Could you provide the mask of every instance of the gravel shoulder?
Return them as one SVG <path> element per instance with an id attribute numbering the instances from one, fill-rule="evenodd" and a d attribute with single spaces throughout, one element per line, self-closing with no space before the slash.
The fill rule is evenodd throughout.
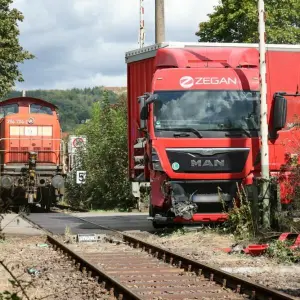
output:
<path id="1" fill-rule="evenodd" d="M 107 291 L 102 288 L 91 278 L 84 277 L 82 273 L 74 268 L 74 266 L 60 254 L 45 245 L 46 238 L 42 236 L 36 237 L 13 236 L 15 237 L 7 237 L 6 240 L 0 243 L 0 259 L 11 272 L 16 276 L 26 292 L 28 298 L 21 293 L 19 287 L 13 287 L 9 280 L 13 280 L 9 273 L 5 270 L 3 266 L 0 266 L 0 292 L 6 291 L 17 292 L 19 297 L 23 299 L 70 299 L 74 300 L 85 299 L 116 299 L 108 295 Z"/>
<path id="2" fill-rule="evenodd" d="M 287 264 L 279 263 L 274 260 L 264 256 L 256 257 L 251 257 L 250 255 L 238 254 L 229 254 L 221 250 L 223 248 L 228 248 L 235 244 L 233 235 L 224 235 L 218 234 L 212 231 L 203 231 L 205 232 L 175 233 L 162 236 L 155 235 L 145 232 L 130 232 L 129 234 L 136 237 L 194 259 L 200 262 L 206 263 L 220 268 L 225 271 L 246 277 L 250 280 L 280 291 L 288 293 L 300 299 L 300 264 L 295 264 L 291 265 Z"/>

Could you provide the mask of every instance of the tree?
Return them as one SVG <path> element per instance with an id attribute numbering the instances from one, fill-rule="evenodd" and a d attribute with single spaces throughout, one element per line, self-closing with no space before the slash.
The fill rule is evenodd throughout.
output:
<path id="1" fill-rule="evenodd" d="M 36 98 L 40 98 L 48 101 L 54 104 L 58 107 L 58 111 L 60 116 L 60 121 L 62 128 L 64 132 L 70 132 L 83 123 L 91 117 L 93 103 L 97 102 L 103 97 L 104 91 L 104 87 L 95 87 L 91 88 L 80 89 L 76 88 L 64 90 L 30 90 L 26 91 L 26 95 Z M 20 97 L 23 93 L 20 91 L 11 91 L 2 99 L 6 99 L 16 97 Z M 110 103 L 115 103 L 117 100 L 117 95 L 112 91 L 107 91 L 108 97 Z"/>
<path id="2" fill-rule="evenodd" d="M 78 168 L 87 171 L 86 183 L 82 186 L 75 185 L 75 176 L 76 168 L 67 180 L 67 201 L 73 206 L 79 206 L 87 208 L 102 209 L 128 209 L 134 206 L 134 199 L 131 193 L 130 184 L 128 177 L 127 129 L 126 95 L 120 95 L 117 102 L 112 105 L 109 100 L 109 93 L 105 92 L 101 100 L 93 104 L 91 119 L 86 123 L 81 125 L 76 132 L 77 135 L 86 135 L 87 139 L 87 148 L 85 152 L 81 152 L 78 156 L 80 160 Z"/>
<path id="3" fill-rule="evenodd" d="M 35 58 L 32 54 L 22 48 L 20 44 L 18 38 L 20 33 L 19 31 L 17 22 L 23 22 L 23 16 L 21 12 L 16 9 L 12 9 L 9 4 L 12 4 L 13 0 L 0 0 L 0 97 L 5 95 L 6 93 L 12 89 L 16 80 L 20 82 L 24 81 L 21 73 L 18 66 L 19 63 L 23 63 L 25 60 Z"/>
<path id="4" fill-rule="evenodd" d="M 258 7 L 257 0 L 220 0 L 219 4 L 214 7 L 213 13 L 208 15 L 210 19 L 206 22 L 199 23 L 199 31 L 195 33 L 199 38 L 199 42 L 235 42 L 256 43 L 259 41 L 258 36 Z M 265 4 L 267 15 L 266 21 L 267 43 L 276 43 L 297 44 L 300 40 L 300 0 L 265 0 Z"/>

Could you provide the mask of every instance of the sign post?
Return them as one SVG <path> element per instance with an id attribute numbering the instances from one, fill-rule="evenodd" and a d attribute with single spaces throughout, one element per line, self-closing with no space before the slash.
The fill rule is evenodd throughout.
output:
<path id="1" fill-rule="evenodd" d="M 79 184 L 85 184 L 86 182 L 86 171 L 77 171 L 76 174 L 76 183 Z"/>
<path id="2" fill-rule="evenodd" d="M 78 150 L 81 150 L 85 152 L 86 150 L 87 139 L 86 136 L 78 136 L 73 135 L 69 136 L 68 146 L 69 162 L 69 170 L 71 170 L 77 167 L 79 168 L 77 162 L 80 161 L 78 154 L 80 154 L 80 151 Z"/>

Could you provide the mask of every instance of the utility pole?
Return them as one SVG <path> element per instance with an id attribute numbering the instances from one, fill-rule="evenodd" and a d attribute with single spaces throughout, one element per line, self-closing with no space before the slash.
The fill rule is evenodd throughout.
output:
<path id="1" fill-rule="evenodd" d="M 140 48 L 144 48 L 145 38 L 144 16 L 144 0 L 140 0 L 140 23 L 139 38 L 139 42 Z"/>
<path id="2" fill-rule="evenodd" d="M 268 136 L 268 131 L 267 108 L 267 98 L 266 67 L 266 42 L 265 19 L 265 11 L 264 0 L 258 0 L 259 24 L 259 42 L 260 76 L 260 105 L 261 125 L 260 129 L 261 133 L 261 162 L 262 192 L 263 216 L 263 228 L 270 228 L 270 196 L 269 181 L 270 177 L 269 172 L 269 159 Z"/>
<path id="3" fill-rule="evenodd" d="M 155 43 L 163 43 L 165 40 L 165 28 L 164 9 L 164 0 L 155 0 Z"/>

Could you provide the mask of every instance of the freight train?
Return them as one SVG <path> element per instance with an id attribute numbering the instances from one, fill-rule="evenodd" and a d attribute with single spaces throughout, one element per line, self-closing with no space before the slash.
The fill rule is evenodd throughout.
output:
<path id="1" fill-rule="evenodd" d="M 150 203 L 149 216 L 155 228 L 172 223 L 222 222 L 227 220 L 227 213 L 237 195 L 237 187 L 243 185 L 252 203 L 258 203 L 262 199 L 260 189 L 261 172 L 260 153 L 260 92 L 259 53 L 257 44 L 213 43 L 170 43 L 166 42 L 127 52 L 125 58 L 127 64 L 129 177 L 132 182 L 132 194 L 139 199 L 142 189 L 150 189 Z M 294 114 L 300 115 L 300 45 L 267 45 L 267 67 L 269 144 L 269 162 L 271 177 L 282 178 L 280 171 L 286 160 L 286 153 L 296 154 L 291 146 L 299 127 Z M 290 207 L 290 201 L 284 183 L 279 183 L 271 195 L 283 209 Z"/>
<path id="2" fill-rule="evenodd" d="M 63 142 L 61 138 L 61 128 L 56 106 L 44 100 L 25 96 L 5 100 L 0 103 L 0 131 L 1 137 L 0 141 L 1 175 L 0 181 L 1 187 L 1 203 L 7 207 L 29 207 L 33 205 L 39 204 L 44 210 L 49 211 L 51 206 L 62 197 L 64 189 L 64 184 L 66 172 L 66 150 Z"/>

